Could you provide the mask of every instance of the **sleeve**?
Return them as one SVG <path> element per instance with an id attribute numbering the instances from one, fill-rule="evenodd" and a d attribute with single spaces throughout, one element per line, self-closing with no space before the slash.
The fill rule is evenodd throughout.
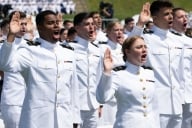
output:
<path id="1" fill-rule="evenodd" d="M 97 101 L 102 104 L 106 103 L 108 101 L 113 98 L 114 94 L 115 94 L 115 90 L 112 86 L 112 76 L 107 74 L 103 73 L 101 78 L 97 87 L 96 94 Z"/>
<path id="2" fill-rule="evenodd" d="M 30 49 L 26 46 L 24 46 L 24 45 L 18 48 L 15 48 L 15 45 L 11 44 L 12 43 L 5 42 L 2 47 L 0 53 L 0 69 L 4 71 L 11 72 L 20 72 L 30 67 L 33 61 L 33 58 L 30 52 Z"/>

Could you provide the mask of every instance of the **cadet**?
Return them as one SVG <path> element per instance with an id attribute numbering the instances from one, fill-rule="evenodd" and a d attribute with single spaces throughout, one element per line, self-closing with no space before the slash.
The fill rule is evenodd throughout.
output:
<path id="1" fill-rule="evenodd" d="M 25 83 L 24 79 L 20 73 L 6 72 L 4 72 L 4 79 L 2 92 L 1 99 L 1 110 L 5 128 L 18 128 L 19 126 L 19 121 L 22 107 L 25 95 L 26 86 Z M 26 14 L 22 13 L 24 12 L 19 12 L 20 16 L 20 28 L 18 33 L 16 33 L 16 37 L 13 44 L 16 49 L 21 45 L 26 44 L 26 42 L 23 38 L 23 37 L 27 30 L 27 21 Z M 9 17 L 11 19 L 15 12 L 15 11 L 11 13 Z"/>
<path id="2" fill-rule="evenodd" d="M 157 98 L 155 95 L 156 89 L 154 73 L 151 69 L 145 69 L 141 66 L 146 62 L 147 58 L 147 48 L 143 38 L 137 36 L 133 36 L 133 37 L 126 39 L 122 47 L 123 54 L 123 58 L 125 62 L 125 67 L 120 70 L 112 73 L 113 65 L 113 59 L 111 53 L 109 49 L 106 50 L 104 58 L 104 70 L 103 75 L 100 81 L 98 86 L 96 95 L 99 102 L 104 104 L 108 102 L 114 95 L 117 100 L 117 108 L 116 119 L 115 123 L 113 127 L 116 128 L 160 128 L 160 123 L 158 119 L 159 117 L 158 113 Z"/>
<path id="3" fill-rule="evenodd" d="M 81 117 L 82 123 L 81 128 L 97 128 L 97 121 L 99 116 L 99 112 L 98 110 L 100 105 L 99 104 L 96 99 L 96 89 L 101 76 L 102 68 L 102 63 L 101 59 L 102 55 L 101 49 L 97 46 L 98 42 L 96 42 L 96 31 L 95 26 L 93 22 L 93 19 L 90 14 L 91 13 L 84 12 L 77 14 L 74 18 L 74 26 L 76 30 L 77 34 L 77 35 L 74 42 L 69 44 L 74 48 L 76 54 L 77 66 L 77 73 L 79 82 L 80 96 L 81 101 L 80 105 L 81 113 Z"/>
<path id="4" fill-rule="evenodd" d="M 183 72 L 184 80 L 184 101 L 185 101 L 183 105 L 183 113 L 182 128 L 192 128 L 192 90 L 192 81 L 191 83 L 192 77 L 192 66 L 191 68 L 192 60 L 192 38 L 186 36 L 185 33 L 187 29 L 187 26 L 188 20 L 186 11 L 182 8 L 174 8 L 173 11 L 173 25 L 171 30 L 169 30 L 177 36 L 176 39 L 183 43 L 184 45 L 184 74 Z"/>
<path id="5" fill-rule="evenodd" d="M 0 55 L 0 66 L 3 70 L 7 71 L 16 72 L 21 72 L 24 77 L 26 84 L 27 88 L 20 119 L 19 128 L 72 128 L 74 123 L 80 123 L 79 98 L 79 93 L 76 72 L 76 65 L 74 55 L 74 51 L 64 48 L 59 45 L 59 22 L 57 19 L 57 15 L 53 12 L 48 10 L 40 13 L 36 16 L 36 21 L 37 27 L 40 37 L 38 40 L 40 44 L 39 46 L 20 46 L 18 50 L 15 50 L 15 46 L 11 43 L 14 41 L 16 34 L 20 29 L 19 22 L 20 15 L 16 12 L 13 16 L 10 23 L 10 29 L 7 40 L 2 47 Z"/>
<path id="6" fill-rule="evenodd" d="M 182 116 L 182 112 L 183 94 L 182 77 L 183 69 L 182 58 L 183 44 L 176 39 L 174 34 L 170 33 L 169 29 L 172 27 L 173 19 L 172 11 L 173 7 L 172 3 L 168 1 L 162 1 L 156 0 L 150 5 L 150 10 L 154 25 L 152 28 L 153 33 L 148 33 L 143 35 L 146 43 L 149 50 L 148 60 L 145 65 L 152 67 L 154 70 L 157 86 L 158 98 L 160 117 L 161 128 L 181 128 Z"/>

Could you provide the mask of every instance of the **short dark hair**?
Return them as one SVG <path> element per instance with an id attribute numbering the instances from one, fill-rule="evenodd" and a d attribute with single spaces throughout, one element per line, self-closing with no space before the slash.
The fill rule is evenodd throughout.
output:
<path id="1" fill-rule="evenodd" d="M 82 13 L 77 13 L 79 14 L 75 15 L 73 22 L 75 27 L 76 26 L 79 25 L 81 23 L 83 23 L 81 22 L 85 19 L 91 18 L 93 17 L 89 14 L 91 13 L 85 12 L 80 12 Z"/>
<path id="2" fill-rule="evenodd" d="M 135 20 L 131 17 L 127 17 L 126 19 L 125 17 L 125 24 L 129 24 L 128 23 L 133 21 Z"/>
<path id="3" fill-rule="evenodd" d="M 36 25 L 42 25 L 45 19 L 45 16 L 50 15 L 50 14 L 57 15 L 56 13 L 50 10 L 47 10 L 43 11 L 38 14 L 37 13 L 36 20 Z"/>
<path id="4" fill-rule="evenodd" d="M 91 12 L 90 13 L 91 18 L 92 17 L 96 14 L 100 14 L 99 15 L 101 14 L 97 11 L 93 11 Z"/>
<path id="5" fill-rule="evenodd" d="M 157 12 L 159 12 L 161 8 L 165 8 L 165 7 L 169 8 L 173 8 L 174 6 L 170 1 L 164 0 L 157 0 L 153 2 L 152 3 L 150 7 L 150 11 L 152 16 L 155 16 Z"/>

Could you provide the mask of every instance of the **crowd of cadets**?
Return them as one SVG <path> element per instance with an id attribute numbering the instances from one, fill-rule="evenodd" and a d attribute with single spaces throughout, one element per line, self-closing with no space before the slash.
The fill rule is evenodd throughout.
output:
<path id="1" fill-rule="evenodd" d="M 137 22 L 131 17 L 126 17 L 123 25 L 119 21 L 109 22 L 105 29 L 102 29 L 102 20 L 99 12 L 82 12 L 75 15 L 73 21 L 63 19 L 62 15 L 51 10 L 46 10 L 38 13 L 35 19 L 20 11 L 14 11 L 0 23 L 1 32 L 0 30 L 0 70 L 1 98 L 1 111 L 5 128 L 89 128 L 105 127 L 124 128 L 192 128 L 192 71 L 191 67 L 192 59 L 192 40 L 190 28 L 188 28 L 188 21 L 187 12 L 182 8 L 175 8 L 171 2 L 157 0 L 151 3 L 144 3 Z"/>

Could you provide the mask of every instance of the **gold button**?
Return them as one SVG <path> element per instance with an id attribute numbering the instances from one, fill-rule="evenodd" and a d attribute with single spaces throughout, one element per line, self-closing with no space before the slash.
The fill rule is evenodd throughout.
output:
<path id="1" fill-rule="evenodd" d="M 147 106 L 145 105 L 143 105 L 143 108 L 147 108 Z"/>
<path id="2" fill-rule="evenodd" d="M 145 90 L 147 88 L 143 87 L 142 90 Z"/>
<path id="3" fill-rule="evenodd" d="M 57 77 L 59 80 L 60 76 L 60 75 L 58 75 Z"/>
<path id="4" fill-rule="evenodd" d="M 143 79 L 140 79 L 140 82 L 143 82 Z"/>
<path id="5" fill-rule="evenodd" d="M 148 116 L 147 115 L 147 113 L 144 113 L 144 117 Z"/>
<path id="6" fill-rule="evenodd" d="M 58 61 L 58 64 L 60 64 L 60 61 Z"/>
<path id="7" fill-rule="evenodd" d="M 59 92 L 61 91 L 57 91 L 57 94 L 61 93 Z"/>
<path id="8" fill-rule="evenodd" d="M 143 99 L 146 99 L 146 96 L 144 94 Z"/>

